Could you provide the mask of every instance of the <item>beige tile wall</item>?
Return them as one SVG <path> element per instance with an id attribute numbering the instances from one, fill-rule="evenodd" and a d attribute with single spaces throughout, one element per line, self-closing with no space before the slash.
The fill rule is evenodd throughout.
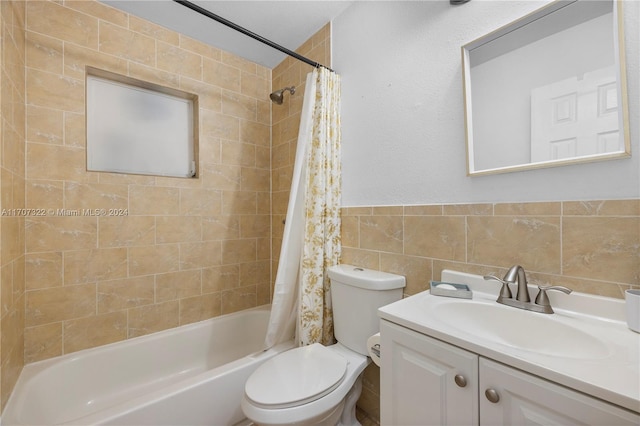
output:
<path id="1" fill-rule="evenodd" d="M 25 205 L 24 193 L 25 185 L 25 102 L 24 79 L 25 49 L 24 31 L 25 15 L 25 3 L 16 1 L 1 1 L 0 6 L 0 147 L 1 156 L 0 171 L 0 206 L 2 213 L 0 220 L 0 335 L 0 408 L 5 406 L 23 365 L 24 330 L 25 252 L 24 232 L 25 218 L 21 211 Z"/>
<path id="2" fill-rule="evenodd" d="M 494 273 L 501 277 L 512 264 L 520 264 L 525 268 L 531 283 L 565 285 L 577 291 L 619 298 L 624 298 L 624 290 L 633 287 L 640 288 L 640 200 L 602 200 L 598 201 L 408 206 L 366 207 L 344 208 L 342 212 L 342 262 L 403 275 L 408 279 L 404 295 L 412 295 L 428 289 L 430 280 L 439 280 L 443 269 L 450 269 L 477 274 Z M 370 367 L 365 371 L 363 393 L 358 405 L 372 417 L 379 420 L 379 368 Z"/>
<path id="3" fill-rule="evenodd" d="M 526 269 L 531 282 L 566 285 L 578 291 L 620 298 L 624 298 L 624 289 L 640 285 L 640 200 L 601 200 L 601 201 L 409 206 L 343 208 L 343 262 L 405 275 L 407 279 L 406 295 L 411 295 L 429 288 L 429 279 L 439 279 L 442 269 L 451 269 L 478 274 L 495 273 L 501 275 L 513 264 L 520 264 Z"/>
<path id="4" fill-rule="evenodd" d="M 26 292 L 25 309 L 25 363 L 162 330 L 262 304 L 270 301 L 270 178 L 271 70 L 94 1 L 38 1 L 26 3 L 26 207 L 44 211 L 44 216 L 26 216 L 24 227 Z M 199 102 L 199 178 L 189 179 L 88 172 L 85 167 L 85 69 L 90 66 L 198 95 Z M 61 212 L 88 209 L 126 209 L 125 216 L 64 216 Z"/>
<path id="5" fill-rule="evenodd" d="M 297 92 L 291 97 L 287 91 L 282 105 L 272 105 L 272 151 L 271 155 L 272 169 L 271 174 L 272 184 L 273 222 L 273 243 L 272 272 L 275 276 L 279 259 L 284 227 L 283 222 L 286 216 L 296 150 L 298 133 L 306 79 L 307 74 L 314 68 L 288 56 L 284 61 L 274 68 L 272 72 L 272 84 L 273 90 L 294 86 Z M 317 32 L 306 42 L 296 50 L 296 52 L 318 63 L 331 67 L 330 23 Z"/>

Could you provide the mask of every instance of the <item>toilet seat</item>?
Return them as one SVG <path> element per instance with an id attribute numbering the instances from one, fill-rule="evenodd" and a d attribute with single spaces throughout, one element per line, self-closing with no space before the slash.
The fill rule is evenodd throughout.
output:
<path id="1" fill-rule="evenodd" d="M 245 397 L 258 407 L 273 409 L 296 407 L 316 400 L 330 393 L 340 385 L 346 376 L 348 362 L 346 358 L 322 345 L 317 343 L 310 345 L 293 349 L 276 356 L 264 363 L 250 376 L 245 385 Z"/>

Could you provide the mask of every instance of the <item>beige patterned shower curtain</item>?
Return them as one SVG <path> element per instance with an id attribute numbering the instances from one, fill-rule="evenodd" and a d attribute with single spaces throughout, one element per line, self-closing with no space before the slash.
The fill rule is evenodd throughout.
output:
<path id="1" fill-rule="evenodd" d="M 340 134 L 340 76 L 322 67 L 317 70 L 315 107 L 313 113 L 313 130 L 306 171 L 305 224 L 301 274 L 298 326 L 298 339 L 300 346 L 318 342 L 326 345 L 334 343 L 332 306 L 327 268 L 338 264 L 341 252 L 341 225 L 339 212 L 341 192 Z"/>
<path id="2" fill-rule="evenodd" d="M 341 251 L 339 210 L 341 190 L 340 157 L 340 76 L 324 68 L 319 68 L 308 74 L 307 78 L 298 137 L 296 157 L 280 256 L 272 301 L 272 310 L 265 343 L 265 349 L 290 339 L 295 333 L 299 346 L 318 342 L 329 345 L 334 342 L 331 301 L 327 268 L 338 263 Z"/>

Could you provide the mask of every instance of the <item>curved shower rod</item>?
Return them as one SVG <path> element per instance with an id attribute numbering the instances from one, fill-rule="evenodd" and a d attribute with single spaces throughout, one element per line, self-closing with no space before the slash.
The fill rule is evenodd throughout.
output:
<path id="1" fill-rule="evenodd" d="M 309 59 L 295 52 L 280 45 L 257 34 L 228 20 L 205 9 L 189 1 L 183 0 L 172 0 L 188 8 L 212 19 L 260 42 L 278 50 L 292 57 L 308 64 L 316 68 L 322 67 L 334 72 L 331 68 Z"/>

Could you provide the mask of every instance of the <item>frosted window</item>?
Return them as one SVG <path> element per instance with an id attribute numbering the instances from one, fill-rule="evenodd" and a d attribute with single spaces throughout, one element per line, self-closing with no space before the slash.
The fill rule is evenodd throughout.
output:
<path id="1" fill-rule="evenodd" d="M 109 73 L 98 71 L 99 75 L 87 74 L 87 170 L 180 177 L 196 177 L 196 171 L 194 133 L 194 96 Z"/>

